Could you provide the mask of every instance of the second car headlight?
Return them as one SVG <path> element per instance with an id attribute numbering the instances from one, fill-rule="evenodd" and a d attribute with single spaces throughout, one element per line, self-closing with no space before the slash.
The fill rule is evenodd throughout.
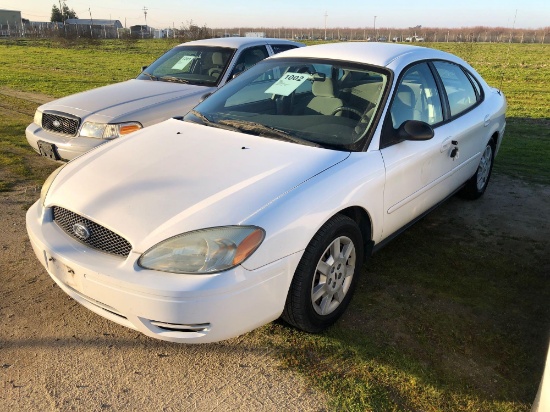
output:
<path id="1" fill-rule="evenodd" d="M 228 270 L 244 262 L 261 244 L 265 236 L 264 230 L 254 226 L 224 226 L 188 232 L 168 239 L 154 246 L 143 254 L 138 261 L 138 265 L 144 268 L 172 273 L 207 274 Z"/>
<path id="2" fill-rule="evenodd" d="M 35 112 L 34 119 L 33 118 L 34 123 L 40 126 L 42 126 L 42 121 L 43 113 L 41 110 L 37 109 Z"/>
<path id="3" fill-rule="evenodd" d="M 102 139 L 113 139 L 136 131 L 142 128 L 141 124 L 137 122 L 130 122 L 114 124 L 109 124 L 90 122 L 85 122 L 82 127 L 79 135 L 83 137 L 90 137 Z"/>

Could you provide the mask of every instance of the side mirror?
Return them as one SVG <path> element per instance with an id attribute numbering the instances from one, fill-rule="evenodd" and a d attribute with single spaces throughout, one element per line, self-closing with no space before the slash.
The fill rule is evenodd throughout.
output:
<path id="1" fill-rule="evenodd" d="M 207 93 L 202 96 L 201 97 L 199 101 L 199 103 L 203 101 L 213 93 L 214 92 L 210 92 L 208 93 Z"/>
<path id="2" fill-rule="evenodd" d="M 397 130 L 398 137 L 402 140 L 423 141 L 433 138 L 434 134 L 433 128 L 428 124 L 422 121 L 414 120 L 408 120 L 403 122 Z"/>

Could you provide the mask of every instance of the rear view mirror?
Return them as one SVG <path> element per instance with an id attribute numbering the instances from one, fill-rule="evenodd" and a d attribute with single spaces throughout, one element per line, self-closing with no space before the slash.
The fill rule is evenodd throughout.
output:
<path id="1" fill-rule="evenodd" d="M 141 67 L 141 72 L 145 71 L 146 70 L 148 66 L 146 65 L 145 65 Z"/>
<path id="2" fill-rule="evenodd" d="M 428 140 L 434 137 L 434 133 L 433 128 L 428 124 L 422 121 L 414 120 L 407 120 L 401 124 L 401 125 L 397 130 L 398 137 L 403 140 L 422 141 Z"/>

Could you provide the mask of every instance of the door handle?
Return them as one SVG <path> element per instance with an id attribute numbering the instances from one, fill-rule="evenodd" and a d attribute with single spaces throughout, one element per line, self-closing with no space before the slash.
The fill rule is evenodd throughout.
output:
<path id="1" fill-rule="evenodd" d="M 443 153 L 447 151 L 451 147 L 452 141 L 452 137 L 450 136 L 443 141 L 440 148 L 440 152 Z"/>
<path id="2" fill-rule="evenodd" d="M 489 114 L 484 117 L 484 127 L 486 127 L 490 124 L 491 118 L 491 117 Z"/>

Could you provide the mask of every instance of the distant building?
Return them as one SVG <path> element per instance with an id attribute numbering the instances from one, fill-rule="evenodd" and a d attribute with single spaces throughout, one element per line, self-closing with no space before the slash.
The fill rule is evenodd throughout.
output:
<path id="1" fill-rule="evenodd" d="M 172 29 L 152 29 L 153 33 L 153 38 L 165 38 L 174 37 L 174 30 Z"/>
<path id="2" fill-rule="evenodd" d="M 246 32 L 245 35 L 245 37 L 253 37 L 264 38 L 266 37 L 266 33 L 264 32 Z"/>
<path id="3" fill-rule="evenodd" d="M 94 26 L 98 26 L 113 27 L 117 29 L 121 29 L 124 27 L 119 20 L 103 19 L 68 19 L 64 21 L 66 25 L 75 25 Z"/>
<path id="4" fill-rule="evenodd" d="M 133 25 L 135 26 L 130 26 L 131 35 L 137 37 L 143 37 L 141 38 L 148 37 L 152 37 L 152 35 L 155 29 L 146 25 Z"/>
<path id="5" fill-rule="evenodd" d="M 0 28 L 3 30 L 22 30 L 22 20 L 21 11 L 0 9 Z"/>

